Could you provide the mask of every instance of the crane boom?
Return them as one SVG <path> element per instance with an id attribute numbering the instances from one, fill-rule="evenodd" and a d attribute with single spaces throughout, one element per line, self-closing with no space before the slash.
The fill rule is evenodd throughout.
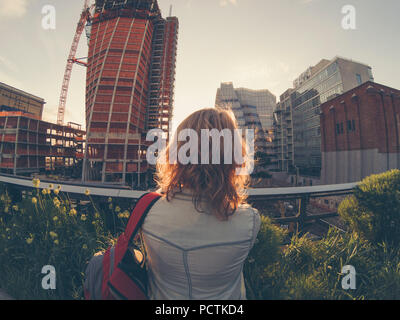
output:
<path id="1" fill-rule="evenodd" d="M 60 98 L 57 117 L 57 124 L 63 125 L 65 113 L 67 96 L 73 65 L 76 61 L 75 57 L 83 30 L 84 30 L 86 22 L 90 16 L 89 8 L 89 4 L 90 0 L 85 0 L 84 7 L 80 17 L 70 51 L 68 58 L 63 80 Z"/>

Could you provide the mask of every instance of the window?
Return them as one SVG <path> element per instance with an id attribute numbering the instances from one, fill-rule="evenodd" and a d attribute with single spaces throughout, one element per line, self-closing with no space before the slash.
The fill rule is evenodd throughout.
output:
<path id="1" fill-rule="evenodd" d="M 350 120 L 347 120 L 347 128 L 348 132 L 352 131 L 351 122 Z"/>
<path id="2" fill-rule="evenodd" d="M 355 132 L 356 128 L 355 127 L 355 120 L 347 120 L 347 131 L 350 132 Z"/>
<path id="3" fill-rule="evenodd" d="M 356 74 L 357 82 L 360 86 L 362 83 L 362 79 L 360 74 Z"/>

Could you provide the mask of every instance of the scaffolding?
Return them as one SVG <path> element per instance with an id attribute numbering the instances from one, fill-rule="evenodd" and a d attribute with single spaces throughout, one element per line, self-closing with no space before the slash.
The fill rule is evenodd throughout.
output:
<path id="1" fill-rule="evenodd" d="M 28 175 L 34 173 L 58 173 L 62 174 L 68 172 L 69 174 L 77 168 L 79 162 L 83 157 L 85 133 L 79 125 L 72 123 L 62 126 L 40 120 L 38 117 L 22 112 L 0 112 L 0 171 L 17 175 Z"/>

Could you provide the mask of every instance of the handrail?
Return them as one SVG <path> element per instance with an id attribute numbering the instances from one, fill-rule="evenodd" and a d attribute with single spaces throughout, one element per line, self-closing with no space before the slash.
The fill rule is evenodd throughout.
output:
<path id="1" fill-rule="evenodd" d="M 267 188 L 247 189 L 246 191 L 250 200 L 279 200 L 296 199 L 306 197 L 310 198 L 317 197 L 324 197 L 337 195 L 350 194 L 358 183 L 346 183 L 348 184 L 323 185 L 300 187 L 272 188 Z M 48 179 L 42 179 L 39 188 L 44 189 L 49 188 L 50 184 L 61 186 L 61 190 L 67 193 L 84 195 L 89 188 L 91 195 L 96 196 L 137 199 L 148 191 L 134 190 L 121 186 L 92 183 L 81 183 L 65 181 L 56 181 Z M 0 182 L 6 183 L 21 187 L 30 188 L 34 188 L 31 178 L 11 175 L 0 173 Z"/>
<path id="2" fill-rule="evenodd" d="M 327 185 L 300 187 L 276 188 L 268 188 L 246 189 L 250 201 L 262 201 L 283 200 L 298 199 L 298 211 L 297 216 L 273 218 L 273 222 L 278 224 L 297 223 L 300 230 L 307 221 L 316 220 L 337 216 L 338 212 L 328 212 L 308 215 L 307 208 L 311 198 L 344 195 L 352 193 L 358 183 L 348 183 L 346 184 Z M 51 184 L 56 187 L 60 186 L 62 192 L 78 195 L 86 195 L 88 188 L 91 196 L 98 197 L 106 197 L 132 199 L 138 199 L 144 194 L 149 191 L 132 190 L 126 187 L 113 185 L 108 185 L 93 183 L 81 183 L 65 181 L 53 181 L 48 179 L 44 179 L 40 181 L 39 189 L 45 189 L 49 188 Z M 18 188 L 31 189 L 35 188 L 31 178 L 10 175 L 0 173 L 0 182 L 14 185 Z"/>

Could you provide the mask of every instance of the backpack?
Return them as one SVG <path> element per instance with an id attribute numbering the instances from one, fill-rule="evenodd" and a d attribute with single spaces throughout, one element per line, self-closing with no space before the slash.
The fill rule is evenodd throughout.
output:
<path id="1" fill-rule="evenodd" d="M 147 214 L 156 201 L 162 196 L 157 193 L 147 193 L 139 199 L 129 219 L 124 233 L 119 236 L 115 245 L 110 247 L 104 252 L 96 253 L 89 262 L 85 272 L 84 292 L 86 300 L 148 300 L 147 287 L 148 281 L 144 255 L 139 247 L 134 244 L 133 241 L 142 225 Z"/>

